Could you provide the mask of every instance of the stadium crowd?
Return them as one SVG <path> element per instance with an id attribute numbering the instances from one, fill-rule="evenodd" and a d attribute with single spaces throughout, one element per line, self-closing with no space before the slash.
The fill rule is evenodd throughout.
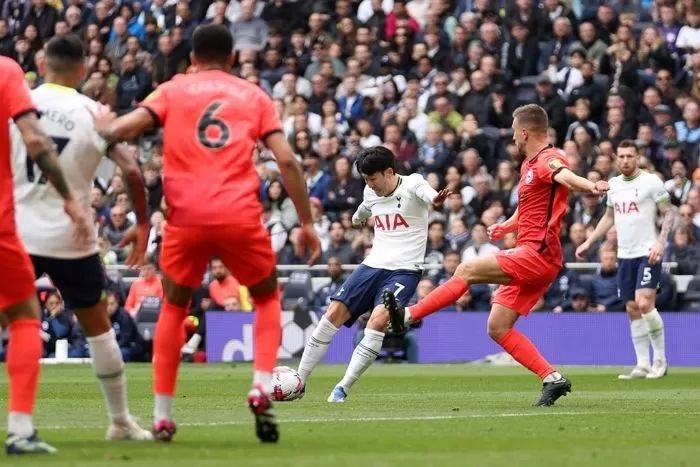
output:
<path id="1" fill-rule="evenodd" d="M 121 113 L 129 112 L 155 88 L 178 73 L 197 72 L 189 63 L 190 39 L 197 24 L 224 24 L 233 31 L 236 63 L 233 73 L 260 86 L 272 96 L 285 132 L 305 170 L 315 220 L 331 280 L 311 302 L 320 310 L 343 276 L 338 264 L 359 263 L 372 245 L 372 228 L 351 229 L 351 215 L 362 200 L 363 184 L 352 164 L 360 148 L 383 144 L 396 153 L 399 174 L 422 173 L 433 187 L 449 187 L 452 192 L 442 211 L 432 211 L 426 262 L 440 267 L 426 271 L 424 286 L 429 288 L 447 279 L 461 260 L 515 245 L 512 233 L 500 245 L 489 244 L 486 227 L 510 215 L 516 206 L 519 175 L 512 138 L 512 109 L 523 103 L 536 102 L 548 111 L 551 143 L 561 147 L 572 170 L 593 180 L 615 176 L 615 147 L 624 139 L 634 139 L 643 156 L 641 166 L 662 178 L 680 215 L 667 246 L 664 260 L 676 262 L 675 274 L 700 274 L 700 5 L 696 0 L 580 0 L 573 5 L 560 0 L 269 0 L 133 0 L 0 0 L 0 53 L 20 62 L 30 88 L 42 83 L 38 69 L 44 41 L 56 34 L 75 34 L 84 39 L 89 71 L 80 91 Z M 598 248 L 591 249 L 585 262 L 602 262 L 598 271 L 584 276 L 565 268 L 538 309 L 561 311 L 624 310 L 615 288 L 615 229 Z M 253 156 L 261 178 L 261 197 L 279 264 L 302 265 L 307 259 L 295 256 L 293 247 L 298 235 L 296 214 L 271 156 L 261 145 Z M 117 246 L 134 219 L 122 176 L 112 173 L 96 182 L 90 199 L 100 228 L 100 249 L 106 265 L 118 265 L 127 255 Z M 162 189 L 162 156 L 157 133 L 133 145 L 133 155 L 140 160 L 147 189 L 152 228 L 148 250 L 155 264 L 167 212 Z M 578 262 L 574 254 L 606 209 L 604 198 L 572 195 L 563 240 L 566 263 Z M 216 260 L 193 307 L 198 314 L 209 308 L 251 309 L 246 293 Z M 128 316 L 135 316 L 142 299 L 163 294 L 146 286 L 153 272 L 146 270 L 128 295 L 120 283 L 113 287 Z M 454 306 L 459 310 L 488 309 L 491 288 L 476 286 Z M 667 273 L 663 280 L 660 309 L 679 309 L 673 282 Z"/>

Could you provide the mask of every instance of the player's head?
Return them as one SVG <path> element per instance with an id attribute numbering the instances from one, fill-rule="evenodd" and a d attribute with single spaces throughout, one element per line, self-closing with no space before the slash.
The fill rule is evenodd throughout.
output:
<path id="1" fill-rule="evenodd" d="M 84 79 L 86 73 L 85 56 L 85 51 L 81 40 L 73 34 L 62 36 L 55 36 L 46 43 L 45 50 L 45 55 L 44 60 L 40 62 L 40 74 L 47 76 L 47 80 L 60 76 L 64 80 L 70 82 L 71 85 L 76 86 Z"/>
<path id="2" fill-rule="evenodd" d="M 233 53 L 233 38 L 228 28 L 222 25 L 217 25 L 211 24 L 197 27 L 193 35 L 192 42 L 192 47 L 191 60 L 194 65 L 200 68 L 212 67 L 219 67 L 227 70 L 231 68 L 234 62 Z"/>
<path id="3" fill-rule="evenodd" d="M 620 173 L 625 176 L 631 176 L 637 171 L 640 160 L 640 155 L 637 147 L 634 141 L 626 139 L 620 142 L 617 149 L 617 162 Z"/>
<path id="4" fill-rule="evenodd" d="M 518 150 L 521 160 L 525 158 L 532 153 L 541 150 L 548 140 L 547 132 L 549 125 L 547 113 L 543 108 L 535 104 L 527 104 L 516 109 L 513 114 L 513 122 L 512 127 L 514 131 L 513 138 Z"/>
<path id="5" fill-rule="evenodd" d="M 392 151 L 382 146 L 376 146 L 362 151 L 359 155 L 357 161 L 357 168 L 367 184 L 378 196 L 387 196 L 396 188 L 395 172 L 394 168 L 395 164 L 395 158 Z"/>

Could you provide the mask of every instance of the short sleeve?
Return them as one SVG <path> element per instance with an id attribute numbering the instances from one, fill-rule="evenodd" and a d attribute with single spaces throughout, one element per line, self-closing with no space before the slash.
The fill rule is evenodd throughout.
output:
<path id="1" fill-rule="evenodd" d="M 29 112 L 36 112 L 36 107 L 32 99 L 28 85 L 26 83 L 22 70 L 17 63 L 10 59 L 4 59 L 1 63 L 1 67 L 4 71 L 2 97 L 3 104 L 7 114 L 14 120 Z"/>
<path id="2" fill-rule="evenodd" d="M 141 107 L 149 111 L 156 121 L 157 125 L 162 126 L 165 122 L 167 115 L 167 110 L 168 106 L 167 99 L 167 84 L 160 86 L 146 97 L 139 105 Z"/>
<path id="3" fill-rule="evenodd" d="M 652 198 L 655 203 L 658 204 L 666 202 L 670 200 L 670 196 L 663 183 L 656 175 L 652 175 L 653 179 L 650 184 L 650 189 Z"/>
<path id="4" fill-rule="evenodd" d="M 553 177 L 562 170 L 569 167 L 563 156 L 556 152 L 550 152 L 546 154 L 543 154 L 537 163 L 537 170 L 540 179 L 549 184 L 553 183 Z"/>
<path id="5" fill-rule="evenodd" d="M 259 99 L 259 118 L 258 139 L 264 141 L 267 137 L 273 133 L 282 131 L 282 127 L 272 100 L 266 95 L 261 95 Z"/>

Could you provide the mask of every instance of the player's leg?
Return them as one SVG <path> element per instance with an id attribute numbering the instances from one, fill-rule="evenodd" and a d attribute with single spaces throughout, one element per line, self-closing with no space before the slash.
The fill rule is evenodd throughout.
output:
<path id="1" fill-rule="evenodd" d="M 489 255 L 464 262 L 460 264 L 452 277 L 446 282 L 432 291 L 415 305 L 403 308 L 396 303 L 395 296 L 392 292 L 387 292 L 384 297 L 384 304 L 389 312 L 392 327 L 396 332 L 401 331 L 411 322 L 415 322 L 456 302 L 468 289 L 470 284 L 488 283 L 493 284 L 508 284 L 512 279 L 511 275 L 507 274 L 500 265 L 496 255 Z"/>
<path id="2" fill-rule="evenodd" d="M 108 314 L 104 292 L 106 283 L 102 264 L 99 256 L 93 255 L 85 258 L 66 260 L 31 256 L 36 269 L 45 271 L 59 290 L 70 308 L 74 310 L 77 318 L 86 336 L 93 368 L 98 379 L 106 402 L 110 423 L 106 436 L 107 440 L 153 440 L 150 432 L 141 428 L 132 418 L 129 412 L 127 399 L 126 378 L 123 359 Z"/>
<path id="3" fill-rule="evenodd" d="M 657 288 L 660 282 L 661 268 L 661 264 L 649 265 L 645 257 L 640 266 L 640 279 L 637 290 L 635 292 L 635 301 L 637 304 L 643 320 L 646 324 L 653 351 L 653 364 L 651 370 L 646 377 L 650 379 L 655 379 L 660 378 L 666 375 L 668 370 L 665 352 L 665 340 L 664 323 L 655 305 Z"/>
<path id="4" fill-rule="evenodd" d="M 40 370 L 39 362 L 43 349 L 40 333 L 40 309 L 34 284 L 34 272 L 30 261 L 18 239 L 13 238 L 0 242 L 0 257 L 4 270 L 0 279 L 0 308 L 8 325 L 10 335 L 6 355 L 6 367 L 9 383 L 8 416 L 7 420 L 8 436 L 5 442 L 6 454 L 47 453 L 55 453 L 56 449 L 37 438 L 32 419 Z"/>
<path id="5" fill-rule="evenodd" d="M 382 270 L 371 268 L 361 264 L 345 281 L 335 296 L 331 297 L 331 303 L 307 342 L 298 368 L 298 372 L 303 381 L 306 382 L 312 371 L 323 359 L 333 338 L 341 326 L 347 323 L 355 312 L 362 313 L 371 309 L 376 289 L 380 282 Z"/>
<path id="6" fill-rule="evenodd" d="M 155 406 L 154 407 L 154 434 L 157 440 L 170 441 L 176 430 L 173 420 L 173 398 L 175 393 L 178 370 L 181 358 L 180 352 L 186 338 L 183 322 L 187 316 L 193 290 L 200 283 L 208 261 L 213 254 L 207 233 L 212 229 L 175 227 L 168 224 L 165 228 L 160 259 L 161 270 L 163 274 L 164 299 L 156 327 L 153 343 L 153 377 Z"/>
<path id="7" fill-rule="evenodd" d="M 487 323 L 487 329 L 489 336 L 508 352 L 515 360 L 542 379 L 543 383 L 542 395 L 535 405 L 542 406 L 550 406 L 560 397 L 571 391 L 571 383 L 552 367 L 548 361 L 542 356 L 534 344 L 524 335 L 514 328 L 514 324 L 523 313 L 500 303 L 496 303 L 496 300 L 513 303 L 521 301 L 523 294 L 513 285 L 509 291 L 501 294 L 494 301 Z M 524 305 L 528 312 L 535 303 L 528 303 Z"/>
<path id="8" fill-rule="evenodd" d="M 417 272 L 397 270 L 390 273 L 387 278 L 380 286 L 375 295 L 375 306 L 367 323 L 362 340 L 355 348 L 344 376 L 334 389 L 328 399 L 329 402 L 344 402 L 353 385 L 377 358 L 381 350 L 389 320 L 388 312 L 382 303 L 383 290 L 394 290 L 396 300 L 401 304 L 407 303 L 413 296 L 421 275 Z"/>
<path id="9" fill-rule="evenodd" d="M 618 259 L 618 288 L 621 300 L 625 303 L 627 314 L 630 321 L 630 334 L 636 357 L 636 365 L 629 373 L 617 375 L 619 379 L 632 379 L 645 378 L 651 367 L 649 357 L 649 348 L 651 344 L 648 331 L 648 327 L 642 316 L 635 298 L 635 291 L 638 280 L 638 269 L 639 261 L 636 259 L 623 259 Z"/>

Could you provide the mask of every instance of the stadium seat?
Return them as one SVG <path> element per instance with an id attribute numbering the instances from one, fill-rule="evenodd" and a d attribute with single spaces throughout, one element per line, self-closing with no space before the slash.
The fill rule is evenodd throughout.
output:
<path id="1" fill-rule="evenodd" d="M 290 276 L 284 287 L 282 294 L 282 305 L 284 310 L 290 310 L 299 306 L 306 308 L 311 301 L 313 292 L 312 281 L 311 275 L 307 272 L 293 272 Z"/>
<path id="2" fill-rule="evenodd" d="M 137 313 L 135 317 L 135 321 L 139 324 L 146 323 L 156 323 L 158 318 L 161 306 L 161 300 L 157 297 L 145 297 L 141 304 Z"/>
<path id="3" fill-rule="evenodd" d="M 681 309 L 685 310 L 696 309 L 700 309 L 700 276 L 695 276 L 689 283 L 681 304 Z"/>

